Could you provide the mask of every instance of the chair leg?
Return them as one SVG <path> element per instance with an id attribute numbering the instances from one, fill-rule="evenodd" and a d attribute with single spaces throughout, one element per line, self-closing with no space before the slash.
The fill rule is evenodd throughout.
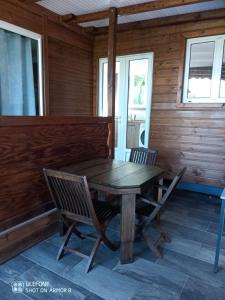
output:
<path id="1" fill-rule="evenodd" d="M 154 241 L 150 238 L 146 232 L 142 231 L 142 236 L 145 241 L 147 244 L 149 248 L 153 253 L 156 256 L 161 258 L 162 256 L 162 254 L 158 248 L 158 247 L 155 246 Z"/>
<path id="2" fill-rule="evenodd" d="M 156 218 L 156 225 L 158 228 L 161 236 L 165 242 L 171 243 L 171 238 L 169 234 L 165 231 L 161 224 L 160 214 L 159 212 Z"/>
<path id="3" fill-rule="evenodd" d="M 116 251 L 117 250 L 119 246 L 115 245 L 108 239 L 104 233 L 101 233 L 101 237 L 104 243 L 107 247 L 113 251 Z"/>
<path id="4" fill-rule="evenodd" d="M 66 235 L 65 239 L 60 248 L 58 252 L 57 259 L 58 260 L 60 260 L 64 253 L 64 248 L 68 243 L 71 236 L 72 235 L 75 224 L 72 224 L 69 228 L 66 234 Z"/>
<path id="5" fill-rule="evenodd" d="M 98 249 L 101 243 L 102 239 L 102 238 L 100 235 L 96 240 L 96 241 L 93 248 L 88 260 L 88 263 L 86 269 L 86 273 L 87 273 L 92 269 L 93 265 L 97 252 Z"/>
<path id="6" fill-rule="evenodd" d="M 76 227 L 76 226 L 75 224 L 73 231 L 77 236 L 78 237 L 81 239 L 85 239 L 85 238 L 82 234 Z"/>

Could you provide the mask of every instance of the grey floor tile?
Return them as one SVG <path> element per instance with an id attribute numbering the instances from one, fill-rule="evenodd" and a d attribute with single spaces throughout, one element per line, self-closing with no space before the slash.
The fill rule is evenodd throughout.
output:
<path id="1" fill-rule="evenodd" d="M 189 216 L 185 216 L 175 212 L 171 211 L 166 211 L 161 215 L 161 219 L 167 221 L 171 221 L 174 223 L 186 226 L 190 228 L 202 230 L 206 231 L 209 226 L 209 221 L 206 219 L 192 218 L 194 217 Z"/>
<path id="2" fill-rule="evenodd" d="M 214 211 L 212 211 L 212 209 L 208 211 L 205 211 L 198 208 L 193 208 L 189 210 L 188 216 L 202 220 L 206 220 L 210 222 L 218 222 L 219 220 L 219 214 Z"/>
<path id="3" fill-rule="evenodd" d="M 134 246 L 134 257 L 137 258 L 141 257 L 149 261 L 155 262 L 157 259 L 157 258 L 149 249 L 146 243 L 146 242 L 141 239 L 139 239 L 135 241 Z"/>
<path id="4" fill-rule="evenodd" d="M 80 300 L 86 299 L 90 292 L 65 279 L 58 275 L 38 265 L 25 272 L 20 276 L 20 280 L 25 283 L 34 282 L 46 282 L 48 285 L 46 290 L 43 289 L 33 290 L 32 287 L 25 287 L 24 293 L 29 296 L 30 296 L 34 299 L 66 299 L 70 300 L 75 299 Z"/>
<path id="5" fill-rule="evenodd" d="M 115 252 L 110 249 L 107 247 L 102 243 L 98 250 L 95 262 L 95 264 L 99 264 L 108 268 L 111 269 L 118 263 L 119 257 L 119 250 L 115 251 Z M 69 244 L 69 246 L 78 250 L 88 255 L 90 254 L 94 245 L 93 241 L 87 239 L 81 240 L 74 235 L 73 235 Z M 58 249 L 62 243 L 64 237 L 60 237 L 57 233 L 46 241 L 54 245 Z M 118 242 L 119 240 L 119 233 L 114 230 L 108 229 L 106 233 L 108 238 L 113 242 Z M 85 229 L 85 234 L 89 233 L 93 233 L 93 227 L 92 230 L 87 230 L 91 228 L 86 227 L 81 229 Z M 69 254 L 70 256 L 74 257 L 73 255 Z M 61 262 L 64 258 L 64 256 L 61 260 Z"/>
<path id="6" fill-rule="evenodd" d="M 81 259 L 81 258 L 72 254 L 66 253 L 61 260 L 57 261 L 56 258 L 59 248 L 55 246 L 50 243 L 44 241 L 36 245 L 23 253 L 22 255 L 27 258 L 31 260 L 37 264 L 46 268 L 56 273 L 69 272 L 72 267 L 82 260 Z"/>
<path id="7" fill-rule="evenodd" d="M 67 279 L 101 297 L 104 299 L 114 300 L 120 300 L 122 299 L 127 300 L 132 299 L 140 285 L 140 283 L 132 278 L 119 274 L 101 266 L 95 266 L 92 271 L 87 274 L 85 273 L 86 261 L 84 260 L 78 264 L 69 272 L 65 276 Z"/>
<path id="8" fill-rule="evenodd" d="M 185 255 L 179 254 L 176 252 L 169 250 L 165 250 L 164 253 L 163 259 L 158 259 L 157 262 L 158 264 L 169 267 L 169 268 L 174 269 L 175 272 L 178 271 L 186 274 L 193 278 L 194 278 L 207 282 L 213 286 L 218 287 L 225 287 L 225 269 L 221 271 L 216 274 L 213 273 L 213 265 L 204 261 L 201 261 L 195 258 L 190 257 Z"/>
<path id="9" fill-rule="evenodd" d="M 217 235 L 213 233 L 196 229 L 175 223 L 171 219 L 170 221 L 162 220 L 162 224 L 171 235 L 173 237 L 179 236 L 189 240 L 196 241 L 202 243 L 207 244 L 213 247 L 215 247 L 217 238 Z M 222 238 L 221 248 L 225 249 L 225 237 Z"/>
<path id="10" fill-rule="evenodd" d="M 0 267 L 0 300 L 29 299 L 25 294 L 19 294 L 15 297 L 9 283 L 18 279 L 26 281 L 36 280 L 49 281 L 52 287 L 73 287 L 71 295 L 53 294 L 45 295 L 41 294 L 29 295 L 34 299 L 82 299 L 91 300 L 114 299 L 127 300 L 131 299 L 138 300 L 146 299 L 161 300 L 182 300 L 225 299 L 224 293 L 225 285 L 225 232 L 223 238 L 220 259 L 220 271 L 216 274 L 212 273 L 217 235 L 217 223 L 219 219 L 220 203 L 219 198 L 201 194 L 178 190 L 166 205 L 162 217 L 162 225 L 172 238 L 172 243 L 162 243 L 163 258 L 159 259 L 154 256 L 143 240 L 136 240 L 134 246 L 135 263 L 124 265 L 119 265 L 119 250 L 114 252 L 102 245 L 98 251 L 94 268 L 89 274 L 84 273 L 87 262 L 72 254 L 67 253 L 58 263 L 56 259 L 57 252 L 64 238 L 57 234 L 38 244 Z M 80 240 L 74 235 L 69 245 L 89 255 L 94 243 L 89 240 Z M 111 240 L 116 241 L 120 239 L 120 215 L 110 225 L 108 236 Z M 81 224 L 80 231 L 87 233 L 92 232 L 94 228 Z M 159 233 L 151 226 L 148 233 L 154 237 Z"/>
<path id="11" fill-rule="evenodd" d="M 196 254 L 196 258 L 199 258 L 197 259 L 202 260 L 208 262 L 214 265 L 215 253 L 216 248 L 208 245 L 207 244 L 203 244 L 200 251 Z M 221 249 L 220 254 L 219 263 L 221 267 L 225 268 L 225 250 L 223 249 Z"/>
<path id="12" fill-rule="evenodd" d="M 0 298 L 2 300 L 31 300 L 32 298 L 25 295 L 26 294 L 20 293 L 14 293 L 12 290 L 12 286 L 3 282 L 0 279 L 0 293 L 1 291 Z"/>
<path id="13" fill-rule="evenodd" d="M 144 284 L 140 286 L 140 287 L 137 291 L 132 299 L 133 300 L 178 300 L 181 298 L 177 295 L 175 295 L 168 292 L 168 290 L 164 289 L 160 289 L 158 286 L 153 284 L 149 285 Z"/>
<path id="14" fill-rule="evenodd" d="M 218 214 L 218 218 L 217 222 L 210 222 L 209 227 L 208 226 L 207 231 L 213 233 L 217 235 L 218 231 L 219 220 L 219 216 Z M 225 236 L 225 226 L 224 224 L 223 232 L 223 236 Z"/>
<path id="15" fill-rule="evenodd" d="M 188 278 L 186 274 L 178 271 L 174 272 L 172 268 L 168 268 L 145 260 L 146 259 L 139 258 L 135 262 L 131 264 L 127 264 L 123 265 L 119 264 L 114 268 L 114 271 L 118 272 L 134 279 L 142 282 L 149 286 L 145 293 L 146 297 L 153 294 L 157 297 L 161 297 L 163 300 L 166 294 L 168 299 L 178 299 L 181 294 L 182 289 Z M 136 297 L 140 297 L 140 295 L 137 291 Z M 143 296 L 144 292 L 142 290 L 141 295 Z"/>
<path id="16" fill-rule="evenodd" d="M 183 290 L 180 300 L 224 300 L 225 298 L 225 289 L 212 286 L 199 280 L 189 278 Z"/>
<path id="17" fill-rule="evenodd" d="M 18 277 L 18 275 L 33 267 L 35 264 L 30 260 L 20 255 L 19 255 L 14 258 L 8 261 L 0 266 L 0 278 L 3 282 L 8 283 L 10 283 Z"/>
<path id="18" fill-rule="evenodd" d="M 162 244 L 162 248 L 167 249 L 183 254 L 193 257 L 196 257 L 196 253 L 197 254 L 201 251 L 202 247 L 202 244 L 199 242 L 186 239 L 178 236 L 173 236 L 171 233 L 171 241 L 170 243 L 166 242 Z"/>

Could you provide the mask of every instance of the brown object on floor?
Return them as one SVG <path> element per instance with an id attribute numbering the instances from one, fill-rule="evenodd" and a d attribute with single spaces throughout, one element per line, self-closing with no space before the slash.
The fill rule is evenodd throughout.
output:
<path id="1" fill-rule="evenodd" d="M 164 195 L 160 201 L 156 201 L 151 199 L 144 198 L 140 196 L 137 200 L 136 205 L 136 214 L 139 221 L 137 225 L 136 233 L 137 237 L 139 234 L 146 242 L 151 251 L 158 257 L 163 257 L 158 247 L 162 241 L 170 242 L 171 241 L 169 236 L 160 225 L 160 211 L 162 207 L 163 207 L 167 200 L 175 190 L 186 170 L 184 167 L 174 178 L 168 188 L 167 187 L 158 185 L 158 189 L 159 188 L 165 191 Z M 158 230 L 159 228 L 160 235 L 158 239 L 154 241 L 147 232 L 149 226 L 155 219 Z"/>
<path id="2" fill-rule="evenodd" d="M 105 203 L 92 200 L 87 181 L 85 176 L 79 176 L 49 169 L 44 169 L 44 174 L 51 196 L 56 206 L 63 221 L 68 227 L 65 239 L 58 252 L 57 259 L 58 260 L 63 257 L 64 252 L 70 252 L 72 253 L 88 259 L 88 262 L 86 272 L 88 272 L 92 269 L 95 258 L 99 247 L 102 241 L 109 248 L 114 251 L 118 248 L 106 237 L 105 232 L 111 220 L 117 213 Z M 67 245 L 71 237 L 72 233 L 74 233 L 81 239 L 88 238 L 92 239 L 94 238 L 83 234 L 76 227 L 78 222 L 90 225 L 96 228 L 97 235 L 94 246 L 91 252 L 90 256 L 71 248 L 67 247 Z"/>

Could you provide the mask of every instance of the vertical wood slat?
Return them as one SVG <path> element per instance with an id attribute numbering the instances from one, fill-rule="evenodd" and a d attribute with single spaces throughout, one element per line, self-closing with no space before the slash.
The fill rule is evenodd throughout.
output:
<path id="1" fill-rule="evenodd" d="M 83 217 L 89 218 L 92 216 L 92 212 L 90 211 L 90 207 L 91 203 L 89 203 L 88 196 L 89 191 L 86 190 L 85 183 L 82 177 L 72 178 L 63 178 L 63 173 L 59 171 L 48 170 L 44 170 L 45 175 L 51 194 L 56 205 L 58 209 L 67 211 Z"/>
<path id="2" fill-rule="evenodd" d="M 113 117 L 112 118 L 111 137 L 112 141 L 111 146 L 111 157 L 114 158 L 115 136 L 115 83 L 116 61 L 116 39 L 117 17 L 117 9 L 112 7 L 109 11 L 109 23 L 108 44 L 108 115 Z"/>
<path id="3" fill-rule="evenodd" d="M 130 157 L 129 161 L 131 162 L 148 165 L 154 165 L 156 164 L 157 152 L 156 150 L 141 148 L 132 148 L 131 151 Z"/>

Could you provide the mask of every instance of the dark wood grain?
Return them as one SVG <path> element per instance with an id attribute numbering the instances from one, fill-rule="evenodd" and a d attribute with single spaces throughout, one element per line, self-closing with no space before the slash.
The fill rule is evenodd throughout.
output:
<path id="1" fill-rule="evenodd" d="M 88 182 L 91 188 L 97 185 L 107 187 L 113 189 L 122 189 L 128 189 L 128 191 L 132 189 L 141 189 L 145 184 L 150 182 L 156 180 L 164 174 L 164 170 L 156 166 L 149 166 L 128 162 L 126 162 L 108 159 L 100 159 L 96 160 L 92 160 L 85 162 L 77 164 L 67 166 L 62 168 L 62 170 L 71 173 L 79 175 L 83 175 L 87 176 Z"/>
<path id="2" fill-rule="evenodd" d="M 35 244 L 52 235 L 57 229 L 58 220 L 57 215 L 55 210 L 52 210 L 48 213 L 44 213 L 42 217 L 40 214 L 38 218 L 30 220 L 12 228 L 1 233 L 0 234 L 0 264 L 17 255 Z"/>
<path id="3" fill-rule="evenodd" d="M 79 175 L 86 176 L 89 187 L 103 192 L 121 195 L 121 232 L 121 244 L 120 259 L 121 263 L 129 263 L 133 261 L 133 245 L 135 230 L 135 204 L 136 194 L 141 194 L 143 189 L 161 179 L 163 176 L 164 171 L 158 167 L 154 166 L 150 166 L 128 162 L 119 161 L 108 159 L 98 159 L 84 162 L 61 168 L 64 172 Z M 161 200 L 160 196 L 158 200 Z"/>
<path id="4" fill-rule="evenodd" d="M 1 230 L 5 229 L 25 220 L 28 216 L 31 217 L 46 209 L 45 206 L 49 208 L 49 197 L 43 177 L 42 170 L 43 167 L 61 168 L 64 165 L 92 158 L 106 158 L 108 154 L 107 140 L 108 136 L 108 119 L 100 118 L 81 118 L 33 117 L 14 117 L 0 117 L 0 150 L 1 154 L 0 171 L 1 188 L 0 191 L 0 226 Z"/>
<path id="5" fill-rule="evenodd" d="M 122 194 L 121 209 L 121 244 L 120 259 L 121 263 L 129 263 L 133 262 L 134 259 L 133 254 L 133 243 L 135 236 L 135 226 L 130 226 L 134 224 L 135 224 L 135 208 L 136 194 L 130 194 L 128 195 L 124 194 L 123 196 Z"/>
<path id="6" fill-rule="evenodd" d="M 108 116 L 112 116 L 111 135 L 110 134 L 111 140 L 111 150 L 110 157 L 114 159 L 115 137 L 115 104 L 116 76 L 116 42 L 117 40 L 116 36 L 117 26 L 117 9 L 112 7 L 109 11 L 109 22 L 108 43 L 108 96 Z"/>
<path id="7" fill-rule="evenodd" d="M 65 252 L 70 252 L 83 258 L 88 258 L 88 263 L 85 271 L 88 272 L 92 269 L 95 258 L 99 247 L 102 241 L 108 248 L 115 251 L 117 248 L 106 236 L 105 232 L 110 222 L 117 213 L 113 207 L 103 202 L 96 199 L 93 202 L 86 177 L 84 176 L 79 176 L 61 171 L 48 169 L 44 169 L 45 178 L 52 198 L 63 222 L 68 228 L 65 239 L 60 248 L 57 256 L 57 260 L 61 259 Z M 92 225 L 97 233 L 97 238 L 90 238 L 96 242 L 89 256 L 80 251 L 74 249 L 68 246 L 67 245 L 73 233 L 74 233 L 81 239 L 88 238 L 88 235 L 83 235 L 77 228 L 77 222 Z"/>
<path id="8" fill-rule="evenodd" d="M 196 13 L 190 15 L 171 17 L 166 20 L 163 19 L 144 21 L 137 23 L 123 25 L 117 35 L 117 56 L 137 53 L 154 52 L 154 57 L 153 86 L 151 120 L 150 139 L 149 147 L 158 150 L 158 162 L 159 166 L 167 170 L 166 177 L 171 180 L 179 169 L 187 165 L 187 171 L 184 176 L 184 180 L 189 182 L 221 187 L 225 187 L 225 177 L 224 152 L 225 142 L 224 137 L 225 111 L 221 104 L 181 104 L 182 81 L 180 78 L 183 74 L 184 44 L 185 38 L 189 37 L 219 34 L 225 33 L 224 23 L 225 10 Z M 95 75 L 96 73 L 98 57 L 107 57 L 107 35 L 104 33 L 95 37 L 94 61 Z M 97 95 L 96 91 L 97 85 L 96 76 L 94 76 L 94 96 Z M 93 102 L 97 103 L 96 97 Z"/>
<path id="9" fill-rule="evenodd" d="M 43 36 L 43 74 L 44 96 L 44 106 L 46 115 L 92 115 L 92 73 L 93 75 L 92 60 L 93 42 L 91 37 L 85 34 L 82 34 L 82 30 L 76 25 L 71 26 L 60 23 L 59 15 L 49 11 L 37 4 L 26 4 L 16 0 L 6 1 L 0 0 L 0 19 L 2 20 L 40 34 Z"/>

